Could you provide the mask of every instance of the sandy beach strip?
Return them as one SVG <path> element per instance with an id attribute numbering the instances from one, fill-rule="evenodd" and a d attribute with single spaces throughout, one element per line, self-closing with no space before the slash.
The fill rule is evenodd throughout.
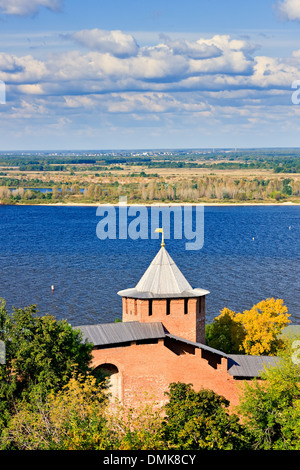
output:
<path id="1" fill-rule="evenodd" d="M 184 206 L 215 206 L 217 207 L 230 206 L 234 207 L 239 206 L 289 206 L 293 205 L 298 206 L 300 203 L 291 202 L 275 203 L 264 202 L 254 203 L 209 203 L 205 202 L 201 203 L 189 203 L 185 202 L 179 203 L 126 203 L 96 203 L 98 202 L 93 203 L 65 202 L 67 203 L 59 202 L 58 203 L 22 204 L 15 204 L 13 205 L 26 206 L 38 206 L 61 207 L 87 207 L 110 206 L 131 206 L 136 207 L 140 206 L 153 207 L 161 207 Z"/>

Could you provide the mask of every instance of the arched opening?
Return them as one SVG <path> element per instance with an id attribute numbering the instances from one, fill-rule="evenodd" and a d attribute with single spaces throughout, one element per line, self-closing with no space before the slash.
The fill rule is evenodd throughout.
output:
<path id="1" fill-rule="evenodd" d="M 122 395 L 121 390 L 121 375 L 117 367 L 114 364 L 106 363 L 102 364 L 95 368 L 94 373 L 100 377 L 108 381 L 108 391 L 113 401 L 116 399 L 121 400 Z"/>

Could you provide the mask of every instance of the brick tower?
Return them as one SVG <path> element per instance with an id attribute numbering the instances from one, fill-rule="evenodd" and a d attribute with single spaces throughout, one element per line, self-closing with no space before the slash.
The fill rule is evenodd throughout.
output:
<path id="1" fill-rule="evenodd" d="M 162 242 L 161 248 L 138 283 L 135 288 L 130 288 L 117 292 L 122 298 L 122 318 L 123 322 L 127 322 L 138 321 L 142 323 L 151 322 L 161 322 L 167 331 L 171 334 L 194 342 L 205 343 L 205 297 L 210 291 L 198 288 L 193 289 L 181 272 L 167 251 L 164 242 Z"/>

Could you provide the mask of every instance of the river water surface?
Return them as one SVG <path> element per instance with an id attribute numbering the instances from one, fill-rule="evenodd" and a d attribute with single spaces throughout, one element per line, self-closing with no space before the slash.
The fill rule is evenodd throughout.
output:
<path id="1" fill-rule="evenodd" d="M 160 240 L 124 240 L 114 239 L 100 240 L 95 233 L 99 220 L 94 207 L 8 206 L 0 206 L 0 296 L 6 300 L 8 309 L 36 304 L 40 312 L 53 314 L 58 319 L 66 319 L 73 325 L 78 325 L 110 322 L 121 317 L 121 298 L 116 294 L 119 290 L 135 286 L 160 248 Z M 166 249 L 192 286 L 206 289 L 211 292 L 207 297 L 207 322 L 211 321 L 224 306 L 239 312 L 248 309 L 261 300 L 271 297 L 282 298 L 287 306 L 293 323 L 300 324 L 300 206 L 220 206 L 204 208 L 204 247 L 197 251 L 189 251 L 185 249 L 186 240 L 166 240 Z M 52 284 L 56 288 L 51 291 Z"/>

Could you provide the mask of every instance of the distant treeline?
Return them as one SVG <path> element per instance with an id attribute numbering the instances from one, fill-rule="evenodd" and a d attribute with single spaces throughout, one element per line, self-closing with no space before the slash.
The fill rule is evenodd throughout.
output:
<path id="1" fill-rule="evenodd" d="M 288 153 L 282 151 L 270 152 L 258 151 L 248 152 L 225 152 L 201 154 L 194 153 L 167 155 L 153 155 L 149 156 L 137 155 L 106 155 L 94 157 L 72 156 L 65 155 L 51 156 L 34 156 L 0 155 L 0 165 L 5 166 L 17 167 L 22 171 L 62 171 L 71 169 L 75 171 L 80 166 L 92 166 L 99 170 L 103 169 L 106 165 L 115 165 L 119 164 L 128 165 L 143 165 L 149 168 L 201 168 L 224 169 L 270 169 L 277 173 L 300 173 L 300 150 L 295 150 Z"/>
<path id="2" fill-rule="evenodd" d="M 146 182 L 142 176 L 126 183 L 120 183 L 117 178 L 110 178 L 110 182 L 86 184 L 82 187 L 77 183 L 53 184 L 51 193 L 44 194 L 37 190 L 27 189 L 19 184 L 12 190 L 5 186 L 1 186 L 0 180 L 0 200 L 4 203 L 37 200 L 67 201 L 110 203 L 117 203 L 120 196 L 127 196 L 129 202 L 151 203 L 155 202 L 174 203 L 199 203 L 207 201 L 216 202 L 221 201 L 225 202 L 254 201 L 252 202 L 269 201 L 292 200 L 298 202 L 300 198 L 300 181 L 292 178 L 278 178 L 274 179 L 259 178 L 249 179 L 241 178 L 237 179 L 227 176 L 222 177 L 212 176 L 207 176 L 191 179 L 184 179 L 174 182 L 168 182 L 160 178 L 156 178 Z"/>

